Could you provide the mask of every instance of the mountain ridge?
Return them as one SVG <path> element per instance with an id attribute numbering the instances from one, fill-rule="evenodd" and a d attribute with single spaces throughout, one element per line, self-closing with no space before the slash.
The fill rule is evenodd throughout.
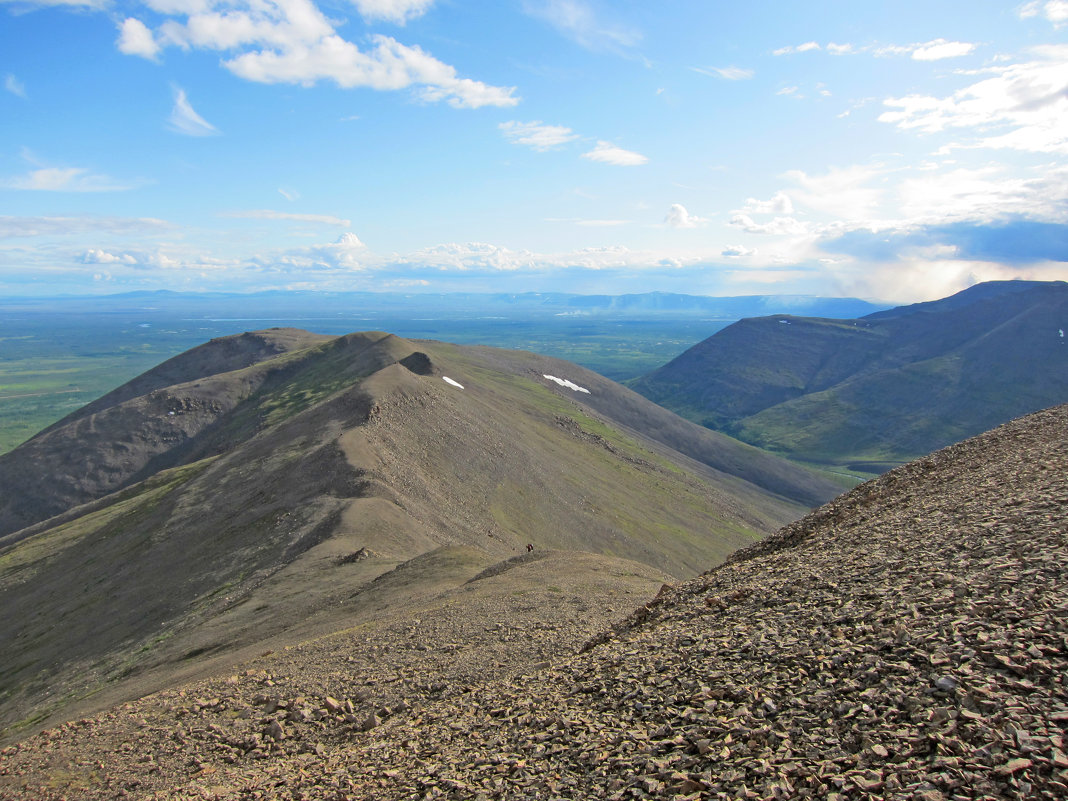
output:
<path id="1" fill-rule="evenodd" d="M 234 799 L 258 794 L 285 799 L 371 798 L 736 797 L 882 797 L 907 799 L 1059 798 L 1068 778 L 1064 741 L 1068 694 L 1061 679 L 1068 667 L 1063 564 L 1068 555 L 1068 408 L 1067 404 L 1023 417 L 869 481 L 700 576 L 666 588 L 579 647 L 559 609 L 597 611 L 565 584 L 550 603 L 563 564 L 591 556 L 552 552 L 448 592 L 419 612 L 260 655 L 236 669 L 43 732 L 3 750 L 0 797 L 52 799 L 65 795 Z M 510 605 L 482 592 L 492 585 L 520 590 Z M 547 650 L 557 638 L 566 639 L 572 652 Z M 612 599 L 590 589 L 588 599 Z"/>
<path id="2" fill-rule="evenodd" d="M 7 507 L 7 521 L 17 513 L 36 522 L 0 537 L 0 604 L 25 611 L 0 621 L 0 645 L 17 657 L 0 674 L 0 723 L 17 731 L 39 725 L 73 703 L 90 704 L 94 693 L 159 689 L 191 661 L 224 664 L 258 643 L 306 628 L 311 617 L 326 631 L 372 619 L 395 584 L 379 580 L 393 571 L 399 581 L 416 565 L 428 587 L 464 581 L 536 543 L 539 550 L 576 551 L 643 565 L 642 575 L 690 575 L 811 507 L 808 497 L 831 497 L 838 489 L 801 469 L 678 419 L 610 381 L 568 363 L 531 354 L 402 339 L 382 332 L 362 332 L 269 354 L 253 342 L 258 362 L 240 342 L 211 345 L 218 352 L 239 352 L 237 370 L 195 377 L 203 351 L 138 381 L 146 395 L 122 389 L 94 411 L 81 413 L 0 458 L 6 476 L 19 476 L 23 509 Z M 673 449 L 669 442 L 684 435 L 705 450 L 706 465 Z M 302 334 L 273 332 L 263 336 L 302 344 Z M 391 600 L 399 609 L 414 605 L 418 592 Z M 156 385 L 174 374 L 192 379 L 167 388 Z M 729 473 L 732 459 L 748 469 Z"/>
<path id="3" fill-rule="evenodd" d="M 887 466 L 914 458 L 1012 418 L 1068 399 L 1068 349 L 1062 332 L 1068 327 L 1068 285 L 1063 282 L 996 282 L 981 284 L 942 300 L 881 312 L 851 321 L 778 316 L 746 319 L 725 328 L 651 374 L 627 383 L 634 390 L 686 417 L 782 455 L 818 463 L 841 464 L 875 462 Z"/>

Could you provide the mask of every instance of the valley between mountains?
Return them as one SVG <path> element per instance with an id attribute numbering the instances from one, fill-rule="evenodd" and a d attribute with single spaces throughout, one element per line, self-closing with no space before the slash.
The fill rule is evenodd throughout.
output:
<path id="1" fill-rule="evenodd" d="M 1063 798 L 1068 792 L 1068 586 L 1068 405 L 1047 409 L 910 463 L 845 493 L 820 475 L 684 420 L 593 372 L 535 354 L 403 339 L 375 331 L 330 338 L 288 328 L 216 339 L 152 370 L 0 458 L 0 523 L 0 640 L 5 656 L 0 673 L 0 799 L 306 799 L 865 798 L 879 799 Z"/>

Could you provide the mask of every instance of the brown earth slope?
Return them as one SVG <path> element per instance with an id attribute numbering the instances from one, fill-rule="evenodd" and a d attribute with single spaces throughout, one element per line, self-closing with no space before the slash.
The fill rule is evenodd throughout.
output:
<path id="1" fill-rule="evenodd" d="M 805 471 L 680 420 L 627 391 L 574 365 L 529 354 L 419 342 L 370 331 L 316 342 L 234 369 L 234 359 L 221 360 L 226 372 L 212 374 L 199 349 L 189 353 L 182 383 L 164 387 L 146 378 L 148 394 L 118 393 L 112 405 L 78 416 L 6 456 L 42 501 L 59 487 L 88 501 L 0 539 L 0 736 L 10 740 L 59 721 L 214 672 L 269 648 L 372 623 L 384 612 L 412 612 L 430 595 L 455 587 L 536 544 L 539 550 L 581 552 L 636 564 L 629 572 L 687 578 L 808 510 L 807 497 L 830 497 L 834 490 Z M 692 432 L 708 464 L 671 449 L 661 431 Z M 238 364 L 261 353 L 236 346 Z M 639 431 L 644 419 L 658 421 L 658 430 Z M 583 392 L 559 382 L 581 382 Z"/>
<path id="2" fill-rule="evenodd" d="M 525 611 L 483 582 L 506 582 L 521 592 L 544 585 L 571 560 L 566 554 L 524 563 L 441 596 L 424 617 L 316 641 L 258 660 L 226 679 L 195 684 L 38 735 L 2 752 L 0 795 L 6 798 L 236 798 L 333 799 L 781 798 L 876 799 L 1064 798 L 1068 793 L 1068 686 L 1068 585 L 1068 405 L 1032 415 L 898 469 L 859 487 L 710 572 L 666 591 L 573 657 L 560 661 L 535 619 L 544 613 L 550 630 L 563 624 L 558 603 Z M 602 593 L 590 593 L 592 615 L 606 615 Z M 464 613 L 462 593 L 479 598 L 474 616 Z"/>

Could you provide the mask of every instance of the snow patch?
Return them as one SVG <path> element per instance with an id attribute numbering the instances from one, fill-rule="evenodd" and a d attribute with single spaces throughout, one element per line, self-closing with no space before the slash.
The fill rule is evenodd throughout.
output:
<path id="1" fill-rule="evenodd" d="M 544 374 L 543 377 L 558 384 L 563 387 L 582 393 L 591 394 L 589 390 L 574 383 L 569 380 L 560 378 L 552 375 Z"/>
<path id="2" fill-rule="evenodd" d="M 447 383 L 462 390 L 465 388 L 461 384 L 447 376 L 443 376 L 443 380 Z"/>

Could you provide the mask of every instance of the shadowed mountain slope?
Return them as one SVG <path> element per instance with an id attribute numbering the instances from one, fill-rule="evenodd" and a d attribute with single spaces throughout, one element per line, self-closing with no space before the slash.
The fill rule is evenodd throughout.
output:
<path id="1" fill-rule="evenodd" d="M 671 415 L 615 384 L 567 363 L 526 354 L 406 340 L 372 331 L 287 350 L 218 374 L 200 368 L 180 372 L 181 384 L 162 386 L 150 376 L 141 383 L 150 391 L 78 416 L 5 455 L 6 469 L 23 483 L 23 513 L 53 516 L 0 538 L 0 607 L 19 611 L 0 620 L 0 646 L 9 657 L 0 669 L 0 722 L 21 731 L 104 693 L 126 698 L 170 684 L 178 674 L 224 663 L 274 637 L 335 631 L 372 618 L 391 603 L 410 610 L 429 589 L 453 586 L 536 544 L 538 549 L 580 552 L 641 564 L 646 574 L 683 577 L 719 560 L 834 494 L 834 488 L 798 468 L 675 418 L 671 431 L 691 431 L 699 461 L 671 449 L 659 432 Z M 397 596 L 390 589 L 419 563 L 420 582 Z M 47 506 L 54 495 L 73 507 Z M 643 432 L 643 411 L 656 425 Z"/>
<path id="2" fill-rule="evenodd" d="M 429 798 L 878 798 L 895 799 L 1064 798 L 1068 776 L 1064 739 L 1068 722 L 1068 592 L 1062 567 L 1068 556 L 1068 405 L 1023 418 L 899 468 L 856 488 L 709 572 L 665 591 L 569 659 L 539 657 L 543 633 L 518 606 L 507 606 L 491 587 L 504 581 L 521 592 L 541 592 L 568 553 L 523 560 L 438 597 L 420 617 L 314 640 L 282 653 L 260 657 L 229 677 L 190 684 L 36 736 L 4 751 L 0 797 L 167 798 L 392 799 Z M 551 629 L 567 630 L 553 603 L 538 609 Z M 516 614 L 529 631 L 515 640 L 500 614 Z M 498 656 L 514 646 L 521 660 L 504 669 Z M 476 614 L 464 615 L 461 595 Z"/>
<path id="3" fill-rule="evenodd" d="M 1068 286 L 1062 282 L 991 282 L 970 288 L 947 299 L 879 312 L 853 321 L 781 316 L 746 319 L 727 327 L 654 372 L 629 384 L 635 391 L 688 418 L 761 447 L 796 458 L 818 462 L 857 463 L 856 468 L 878 470 L 886 463 L 908 459 L 986 430 L 1008 419 L 1068 400 Z"/>

